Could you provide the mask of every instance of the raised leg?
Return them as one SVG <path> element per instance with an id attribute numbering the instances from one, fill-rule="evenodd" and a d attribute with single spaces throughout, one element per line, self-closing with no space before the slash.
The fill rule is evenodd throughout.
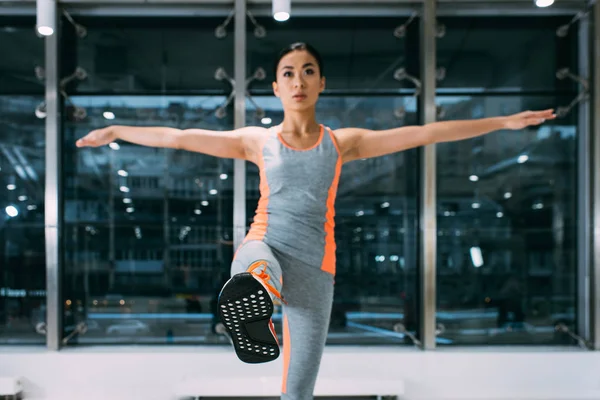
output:
<path id="1" fill-rule="evenodd" d="M 219 317 L 231 338 L 236 354 L 241 361 L 248 363 L 259 363 L 268 362 L 278 358 L 280 351 L 279 344 L 271 318 L 274 309 L 273 302 L 274 297 L 281 298 L 282 274 L 279 263 L 268 246 L 260 241 L 252 241 L 244 244 L 236 253 L 231 269 L 231 278 L 224 286 L 219 296 L 218 303 L 218 309 Z"/>

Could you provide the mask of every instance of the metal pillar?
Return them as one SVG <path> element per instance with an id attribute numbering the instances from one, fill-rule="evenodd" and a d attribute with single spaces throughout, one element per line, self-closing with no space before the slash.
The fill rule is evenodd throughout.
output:
<path id="1" fill-rule="evenodd" d="M 245 99 L 246 61 L 246 0 L 235 0 L 234 55 L 234 79 L 236 83 L 235 87 L 234 114 L 234 126 L 237 130 L 245 125 Z M 234 226 L 233 230 L 234 250 L 241 244 L 245 236 L 246 230 L 246 167 L 245 160 L 234 160 Z"/>
<path id="2" fill-rule="evenodd" d="M 421 218 L 420 243 L 420 339 L 424 350 L 434 349 L 436 342 L 435 332 L 436 320 L 436 260 L 437 238 L 436 201 L 436 150 L 435 145 L 430 145 L 423 148 L 420 164 L 421 187 L 420 200 Z M 423 11 L 420 23 L 421 55 L 420 69 L 423 88 L 420 98 L 421 114 L 421 123 L 426 124 L 434 122 L 436 118 L 435 91 L 436 79 L 436 0 L 423 0 Z"/>
<path id="3" fill-rule="evenodd" d="M 592 215 L 593 221 L 592 264 L 590 292 L 590 303 L 591 341 L 595 350 L 600 350 L 600 113 L 596 112 L 592 112 L 590 117 L 591 121 L 591 131 L 593 147 L 592 150 L 593 179 L 591 183 L 592 187 L 593 204 Z M 591 15 L 593 28 L 591 39 L 592 70 L 591 77 L 592 84 L 591 91 L 591 110 L 600 110 L 600 3 L 597 1 L 593 7 Z"/>
<path id="4" fill-rule="evenodd" d="M 591 186 L 592 182 L 591 177 L 592 171 L 591 162 L 592 134 L 590 124 L 590 107 L 589 102 L 579 102 L 578 111 L 578 125 L 577 175 L 578 179 L 577 206 L 577 221 L 581 221 L 577 226 L 577 294 L 577 334 L 587 340 L 590 340 L 590 299 L 591 247 L 590 235 L 592 222 L 589 216 L 591 212 Z M 590 63 L 588 52 L 590 41 L 590 17 L 585 17 L 580 20 L 579 26 L 578 39 L 579 66 L 578 75 L 585 77 L 590 76 Z"/>
<path id="5" fill-rule="evenodd" d="M 60 350 L 62 322 L 61 257 L 62 248 L 61 243 L 63 217 L 62 208 L 61 161 L 61 115 L 60 110 L 61 101 L 59 89 L 60 76 L 59 55 L 60 15 L 57 10 L 56 28 L 53 35 L 45 38 L 45 61 L 46 81 L 45 96 L 47 117 L 45 121 L 46 137 L 45 168 L 46 172 L 45 193 L 45 225 L 47 313 L 46 319 L 47 347 L 51 350 Z M 56 2 L 51 3 L 57 8 Z"/>

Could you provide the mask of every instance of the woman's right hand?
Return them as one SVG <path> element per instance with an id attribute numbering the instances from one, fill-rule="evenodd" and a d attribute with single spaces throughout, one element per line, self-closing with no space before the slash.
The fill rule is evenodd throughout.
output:
<path id="1" fill-rule="evenodd" d="M 116 138 L 114 127 L 110 126 L 112 127 L 108 127 L 92 131 L 88 134 L 82 138 L 76 141 L 76 147 L 97 147 L 101 146 L 106 145 L 114 141 Z"/>

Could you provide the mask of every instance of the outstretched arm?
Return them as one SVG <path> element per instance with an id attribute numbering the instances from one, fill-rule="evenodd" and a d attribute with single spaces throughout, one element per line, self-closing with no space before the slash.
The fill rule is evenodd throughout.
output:
<path id="1" fill-rule="evenodd" d="M 376 157 L 430 144 L 463 140 L 483 135 L 501 129 L 519 130 L 529 126 L 541 124 L 545 121 L 556 117 L 552 109 L 542 111 L 528 111 L 504 117 L 437 122 L 419 126 L 409 126 L 386 130 L 378 131 L 356 128 L 350 128 L 335 130 L 345 162 L 359 159 Z"/>
<path id="2" fill-rule="evenodd" d="M 77 147 L 96 147 L 108 144 L 118 139 L 128 142 L 151 147 L 173 148 L 197 152 L 222 158 L 247 159 L 251 156 L 253 135 L 261 128 L 248 127 L 230 131 L 214 131 L 198 129 L 189 129 L 183 130 L 167 127 L 111 126 L 93 131 L 76 142 Z"/>

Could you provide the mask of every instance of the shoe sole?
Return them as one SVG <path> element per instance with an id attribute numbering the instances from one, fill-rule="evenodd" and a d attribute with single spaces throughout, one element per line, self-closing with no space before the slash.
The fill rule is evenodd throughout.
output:
<path id="1" fill-rule="evenodd" d="M 268 292 L 250 273 L 242 273 L 234 276 L 225 284 L 219 296 L 218 304 L 219 316 L 232 341 L 236 354 L 240 360 L 246 363 L 263 363 L 272 361 L 278 358 L 280 353 L 279 345 L 269 326 L 273 310 L 273 303 Z"/>

